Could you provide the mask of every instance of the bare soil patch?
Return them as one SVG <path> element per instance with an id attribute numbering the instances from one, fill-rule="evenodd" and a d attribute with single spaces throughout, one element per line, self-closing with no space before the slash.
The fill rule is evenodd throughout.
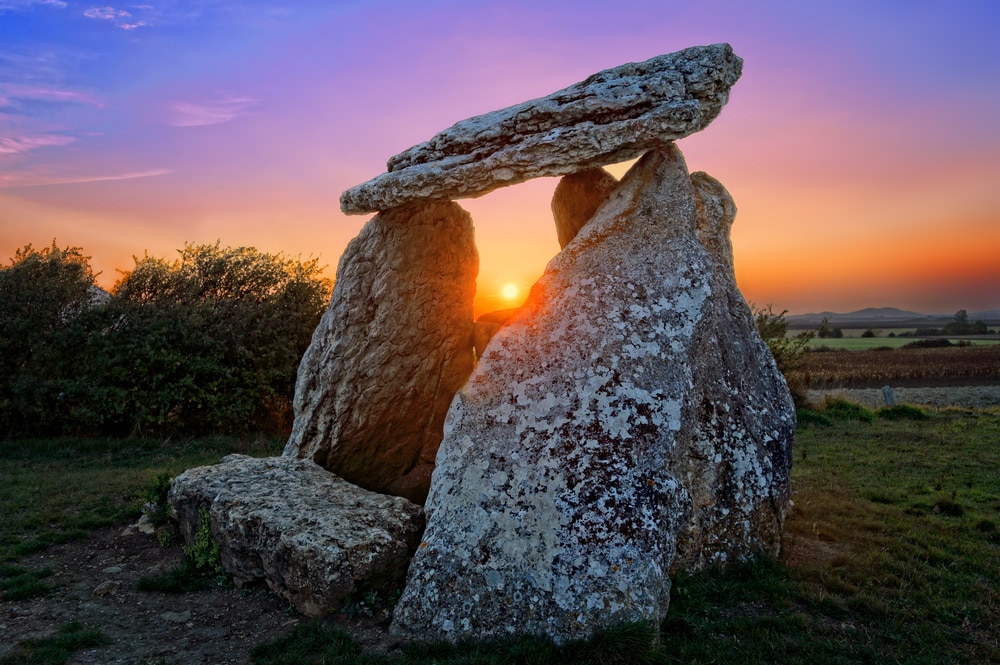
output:
<path id="1" fill-rule="evenodd" d="M 221 665 L 251 663 L 250 652 L 256 644 L 282 636 L 305 618 L 265 588 L 214 588 L 180 595 L 140 591 L 135 587 L 140 577 L 176 567 L 184 558 L 180 543 L 163 548 L 154 537 L 119 526 L 95 530 L 85 539 L 57 545 L 18 561 L 16 565 L 33 569 L 51 568 L 52 574 L 47 580 L 57 587 L 47 596 L 20 601 L 0 602 L 0 657 L 16 651 L 18 640 L 50 637 L 59 627 L 76 620 L 86 628 L 99 630 L 111 640 L 104 646 L 76 652 L 68 662 L 75 664 L 217 664 Z M 367 647 L 376 647 L 388 640 L 384 625 L 389 617 L 388 616 L 350 620 L 340 614 L 330 619 L 354 633 Z"/>

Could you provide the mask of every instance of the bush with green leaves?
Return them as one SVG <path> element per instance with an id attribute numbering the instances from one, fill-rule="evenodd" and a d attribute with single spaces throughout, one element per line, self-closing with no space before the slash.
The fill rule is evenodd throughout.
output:
<path id="1" fill-rule="evenodd" d="M 331 285 L 317 259 L 296 260 L 246 247 L 221 247 L 219 243 L 185 246 L 174 261 L 146 256 L 135 259 L 135 267 L 122 275 L 107 298 L 95 299 L 94 275 L 80 249 L 51 247 L 38 253 L 27 245 L 0 274 L 0 423 L 6 435 L 93 433 L 135 436 L 283 431 L 289 427 L 297 366 L 328 302 Z"/>
<path id="2" fill-rule="evenodd" d="M 147 256 L 136 260 L 134 269 L 119 280 L 106 307 L 102 334 L 92 337 L 94 363 L 87 368 L 91 385 L 101 387 L 99 415 L 104 426 L 120 433 L 142 434 L 243 432 L 253 430 L 278 430 L 288 427 L 297 366 L 328 301 L 331 283 L 320 275 L 318 260 L 299 261 L 245 247 L 222 247 L 215 245 L 187 245 L 173 262 Z"/>
<path id="3" fill-rule="evenodd" d="M 16 251 L 8 266 L 0 266 L 0 435 L 8 435 L 13 431 L 56 429 L 64 423 L 64 410 L 59 407 L 71 383 L 72 365 L 83 343 L 81 317 L 97 302 L 100 291 L 95 285 L 95 277 L 87 257 L 76 247 L 59 248 L 54 241 L 51 246 L 36 251 L 30 244 Z"/>
<path id="4" fill-rule="evenodd" d="M 788 336 L 788 323 L 785 317 L 787 310 L 776 313 L 770 304 L 760 309 L 751 303 L 751 309 L 754 315 L 758 331 L 770 350 L 778 368 L 784 376 L 797 407 L 807 406 L 806 390 L 809 382 L 808 378 L 797 371 L 809 342 L 815 335 L 816 331 L 804 331 L 792 336 Z"/>

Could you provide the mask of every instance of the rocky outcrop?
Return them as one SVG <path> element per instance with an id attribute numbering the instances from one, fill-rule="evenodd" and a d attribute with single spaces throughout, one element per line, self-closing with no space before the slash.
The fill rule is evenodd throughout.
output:
<path id="1" fill-rule="evenodd" d="M 551 204 L 552 211 L 560 247 L 564 248 L 577 234 L 580 229 L 591 219 L 599 206 L 605 202 L 610 194 L 618 185 L 618 180 L 604 169 L 596 168 L 565 176 L 561 179 L 554 192 Z"/>
<path id="2" fill-rule="evenodd" d="M 185 540 L 191 544 L 200 527 L 201 511 L 209 514 L 211 533 L 218 545 L 222 564 L 238 584 L 262 579 L 278 594 L 307 616 L 321 616 L 340 607 L 357 589 L 389 592 L 399 585 L 423 527 L 423 509 L 401 498 L 372 493 L 345 482 L 307 460 L 282 457 L 259 459 L 231 454 L 218 465 L 191 469 L 175 479 L 168 496 Z"/>
<path id="3" fill-rule="evenodd" d="M 470 216 L 455 203 L 423 202 L 389 210 L 374 217 L 343 252 L 331 302 L 300 365 L 294 401 L 295 421 L 284 455 L 310 459 L 348 481 L 373 491 L 384 491 L 419 465 L 433 464 L 443 432 L 443 422 L 452 397 L 471 372 L 474 361 L 472 307 L 478 263 Z M 428 489 L 410 485 L 406 491 L 414 498 Z"/>
<path id="4" fill-rule="evenodd" d="M 492 190 L 542 176 L 556 176 L 633 159 L 649 150 L 704 129 L 716 116 L 728 99 L 729 89 L 741 76 L 742 62 L 727 43 L 692 48 L 599 72 L 582 82 L 548 96 L 460 122 L 425 142 L 389 159 L 386 173 L 341 194 L 341 209 L 348 215 L 385 210 L 420 199 L 444 200 L 479 196 Z"/>

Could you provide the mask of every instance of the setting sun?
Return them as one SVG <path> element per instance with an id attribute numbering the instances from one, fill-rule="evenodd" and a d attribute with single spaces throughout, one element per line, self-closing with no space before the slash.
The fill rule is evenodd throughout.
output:
<path id="1" fill-rule="evenodd" d="M 506 283 L 502 288 L 501 292 L 503 297 L 507 300 L 514 300 L 518 296 L 519 290 L 517 285 L 513 283 Z"/>

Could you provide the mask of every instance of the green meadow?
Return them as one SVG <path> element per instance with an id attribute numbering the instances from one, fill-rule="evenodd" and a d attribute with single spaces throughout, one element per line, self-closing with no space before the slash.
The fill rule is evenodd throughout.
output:
<path id="1" fill-rule="evenodd" d="M 498 664 L 503 663 L 831 663 L 1000 663 L 1000 474 L 1000 409 L 925 411 L 907 406 L 873 412 L 849 403 L 832 402 L 819 411 L 801 411 L 792 476 L 794 505 L 787 520 L 784 552 L 778 560 L 759 559 L 725 570 L 676 577 L 669 614 L 662 626 L 625 625 L 587 642 L 557 646 L 539 637 L 504 641 L 410 646 L 388 654 L 365 652 L 353 638 L 330 623 L 306 622 L 291 630 L 285 639 L 257 645 L 253 658 L 257 664 L 296 663 Z M 45 593 L 50 583 L 44 572 L 22 565 L 18 559 L 54 543 L 76 538 L 101 525 L 124 523 L 137 517 L 146 490 L 160 475 L 211 462 L 228 453 L 277 454 L 281 442 L 264 440 L 209 439 L 179 442 L 70 439 L 0 442 L 0 555 L 3 559 L 0 588 L 5 600 Z M 61 633 L 50 639 L 77 644 Z M 78 643 L 99 644 L 98 634 Z"/>

